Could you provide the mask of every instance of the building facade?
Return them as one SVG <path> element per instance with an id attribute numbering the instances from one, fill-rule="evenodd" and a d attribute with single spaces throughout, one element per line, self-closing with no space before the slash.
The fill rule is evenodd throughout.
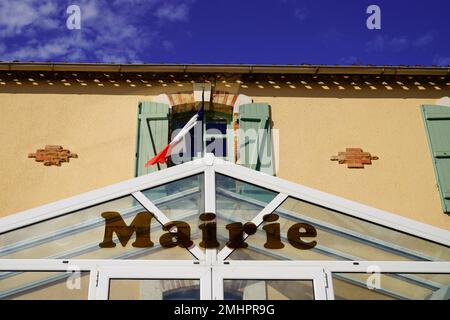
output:
<path id="1" fill-rule="evenodd" d="M 448 299 L 450 279 L 450 99 L 450 68 L 426 67 L 330 66 L 165 65 L 132 65 L 0 63 L 1 118 L 0 215 L 0 298 L 7 298 L 140 299 Z M 147 161 L 158 154 L 203 105 L 203 118 L 164 163 L 146 166 Z"/>

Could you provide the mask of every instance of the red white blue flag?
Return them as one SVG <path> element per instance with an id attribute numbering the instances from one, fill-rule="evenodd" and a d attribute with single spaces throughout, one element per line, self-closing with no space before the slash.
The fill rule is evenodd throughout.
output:
<path id="1" fill-rule="evenodd" d="M 161 150 L 157 155 L 148 161 L 145 165 L 145 167 L 159 163 L 164 164 L 171 153 L 170 152 L 172 148 L 183 140 L 183 139 L 196 124 L 200 121 L 202 121 L 204 112 L 204 106 L 202 102 L 202 106 L 200 109 L 186 124 L 168 145 Z"/>

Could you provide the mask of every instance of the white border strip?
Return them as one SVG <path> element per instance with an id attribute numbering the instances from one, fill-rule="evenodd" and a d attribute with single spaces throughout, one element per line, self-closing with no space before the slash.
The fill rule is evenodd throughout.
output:
<path id="1" fill-rule="evenodd" d="M 205 167 L 201 162 L 190 162 L 163 170 L 128 180 L 99 189 L 35 208 L 11 215 L 0 219 L 0 233 L 1 233 L 65 214 L 74 211 L 128 195 L 134 192 L 150 188 L 203 172 Z"/>

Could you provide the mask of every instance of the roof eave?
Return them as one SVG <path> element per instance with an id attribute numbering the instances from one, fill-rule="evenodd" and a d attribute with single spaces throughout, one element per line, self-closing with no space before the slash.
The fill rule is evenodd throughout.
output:
<path id="1" fill-rule="evenodd" d="M 317 74 L 380 75 L 414 75 L 445 76 L 450 75 L 450 67 L 442 67 L 402 66 L 372 66 L 316 65 L 261 65 L 239 64 L 114 64 L 92 63 L 52 63 L 18 62 L 0 62 L 0 71 L 69 72 L 109 72 L 132 73 L 207 73 L 249 74 L 251 73 L 258 74 Z"/>

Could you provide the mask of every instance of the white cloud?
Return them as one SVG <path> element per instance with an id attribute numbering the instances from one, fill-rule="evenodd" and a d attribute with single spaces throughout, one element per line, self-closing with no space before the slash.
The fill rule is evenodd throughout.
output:
<path id="1" fill-rule="evenodd" d="M 40 14 L 45 15 L 55 14 L 57 12 L 57 8 L 56 3 L 50 0 L 46 0 L 48 1 L 39 1 L 38 5 L 37 10 Z"/>
<path id="2" fill-rule="evenodd" d="M 352 55 L 350 56 L 344 57 L 340 59 L 339 63 L 345 65 L 362 64 L 361 60 L 356 56 Z"/>
<path id="3" fill-rule="evenodd" d="M 81 11 L 81 15 L 82 21 L 87 22 L 89 22 L 93 20 L 98 18 L 100 19 L 104 18 L 100 15 L 99 17 L 99 12 L 104 12 L 102 11 L 108 12 L 108 11 L 105 7 L 103 11 L 102 8 L 105 4 L 100 1 L 96 1 L 82 0 L 79 4 L 80 9 Z"/>
<path id="4" fill-rule="evenodd" d="M 183 3 L 179 4 L 172 4 L 168 3 L 170 4 L 164 4 L 159 7 L 156 11 L 155 15 L 159 18 L 165 20 L 171 21 L 173 22 L 178 21 L 182 21 L 187 20 L 189 12 L 189 9 L 187 5 Z"/>
<path id="5" fill-rule="evenodd" d="M 434 63 L 437 65 L 442 66 L 450 66 L 450 56 L 438 56 L 434 59 Z"/>
<path id="6" fill-rule="evenodd" d="M 434 39 L 434 34 L 431 32 L 418 37 L 413 43 L 413 45 L 417 47 L 423 47 L 427 45 L 433 41 Z"/>
<path id="7" fill-rule="evenodd" d="M 168 40 L 164 40 L 162 43 L 163 48 L 167 51 L 170 52 L 174 52 L 175 48 L 175 47 L 174 43 Z"/>
<path id="8" fill-rule="evenodd" d="M 302 21 L 304 21 L 307 17 L 309 15 L 309 11 L 307 9 L 303 8 L 295 8 L 294 12 L 294 16 L 297 20 Z"/>
<path id="9" fill-rule="evenodd" d="M 402 50 L 408 47 L 409 45 L 409 40 L 404 36 L 401 36 L 397 37 L 393 37 L 393 38 L 389 40 L 389 45 L 393 50 L 398 51 Z"/>
<path id="10" fill-rule="evenodd" d="M 66 20 L 68 16 L 65 10 L 70 1 L 61 6 L 61 0 L 28 0 L 6 1 L 0 0 L 0 35 L 8 45 L 3 44 L 3 53 L 0 46 L 0 60 L 43 61 L 59 60 L 68 61 L 83 61 L 88 60 L 123 63 L 128 62 L 141 62 L 139 57 L 141 53 L 148 53 L 148 47 L 163 48 L 169 51 L 173 50 L 174 46 L 170 39 L 163 39 L 161 35 L 162 28 L 166 26 L 155 22 L 153 28 L 143 28 L 135 22 L 138 15 L 150 17 L 155 16 L 159 21 L 174 22 L 186 21 L 189 17 L 189 5 L 193 0 L 97 0 L 78 0 L 76 4 L 80 6 L 81 12 L 81 30 L 67 30 L 66 25 Z"/>
<path id="11" fill-rule="evenodd" d="M 55 28 L 58 24 L 56 17 L 58 12 L 55 0 L 21 0 L 19 1 L 4 1 L 0 2 L 0 36 L 4 37 L 8 37 L 22 34 L 26 29 L 32 26 L 44 29 Z"/>
<path id="12" fill-rule="evenodd" d="M 386 41 L 385 37 L 381 35 L 377 35 L 374 39 L 369 40 L 366 44 L 366 50 L 369 51 L 375 51 L 375 52 L 379 51 L 383 51 L 386 45 Z"/>
<path id="13" fill-rule="evenodd" d="M 41 27 L 45 29 L 54 29 L 58 27 L 58 26 L 62 26 L 62 24 L 60 20 L 49 18 L 44 18 L 39 21 Z"/>
<path id="14" fill-rule="evenodd" d="M 38 17 L 37 13 L 34 9 L 32 5 L 32 1 L 18 2 L 8 1 L 0 2 L 0 36 L 5 37 L 20 34 L 23 28 L 35 22 Z"/>
<path id="15" fill-rule="evenodd" d="M 372 52 L 381 52 L 386 50 L 395 51 L 400 51 L 405 49 L 409 47 L 410 43 L 409 39 L 404 36 L 396 36 L 392 37 L 383 35 L 378 35 L 366 43 L 366 50 Z"/>
<path id="16" fill-rule="evenodd" d="M 113 5 L 150 5 L 157 4 L 158 2 L 158 0 L 113 0 L 111 1 L 115 4 Z"/>
<path id="17" fill-rule="evenodd" d="M 434 41 L 435 37 L 435 32 L 431 31 L 415 38 L 409 38 L 405 36 L 396 36 L 378 35 L 374 38 L 366 43 L 366 51 L 379 52 L 386 50 L 397 51 L 401 51 L 412 47 L 417 49 L 425 46 Z"/>

